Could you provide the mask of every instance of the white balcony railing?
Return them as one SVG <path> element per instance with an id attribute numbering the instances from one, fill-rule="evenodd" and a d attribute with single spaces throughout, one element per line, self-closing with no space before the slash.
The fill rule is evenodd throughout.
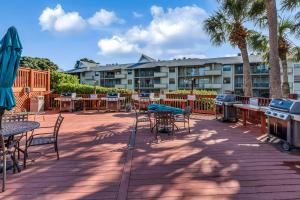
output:
<path id="1" fill-rule="evenodd" d="M 167 88 L 167 84 L 154 84 L 154 88 L 165 89 Z"/>
<path id="2" fill-rule="evenodd" d="M 126 74 L 117 74 L 116 73 L 115 78 L 120 79 L 125 79 L 126 78 Z"/>
<path id="3" fill-rule="evenodd" d="M 168 73 L 166 72 L 154 72 L 154 77 L 167 77 L 168 75 Z"/>
<path id="4" fill-rule="evenodd" d="M 124 89 L 126 88 L 126 85 L 124 84 L 117 84 L 116 83 L 115 88 L 119 88 Z"/>
<path id="5" fill-rule="evenodd" d="M 222 88 L 222 84 L 218 84 L 214 83 L 216 84 L 204 84 L 204 88 L 207 89 L 221 89 Z"/>
<path id="6" fill-rule="evenodd" d="M 222 75 L 222 71 L 220 70 L 208 70 L 210 71 L 206 71 L 205 70 L 204 75 L 209 76 L 211 76 Z"/>

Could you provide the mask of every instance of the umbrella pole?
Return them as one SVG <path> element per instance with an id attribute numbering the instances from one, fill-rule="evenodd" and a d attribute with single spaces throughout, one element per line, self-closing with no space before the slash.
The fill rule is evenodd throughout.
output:
<path id="1" fill-rule="evenodd" d="M 2 119 L 5 109 L 2 107 L 0 107 L 0 129 L 2 129 Z"/>

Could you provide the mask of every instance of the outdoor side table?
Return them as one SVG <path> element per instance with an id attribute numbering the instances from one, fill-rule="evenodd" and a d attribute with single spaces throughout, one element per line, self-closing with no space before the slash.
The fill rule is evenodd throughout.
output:
<path id="1" fill-rule="evenodd" d="M 2 123 L 2 129 L 0 129 L 0 134 L 2 134 L 8 141 L 9 144 L 12 139 L 13 141 L 14 136 L 31 131 L 40 127 L 40 123 L 39 122 L 29 121 L 22 121 L 18 122 L 8 122 Z"/>

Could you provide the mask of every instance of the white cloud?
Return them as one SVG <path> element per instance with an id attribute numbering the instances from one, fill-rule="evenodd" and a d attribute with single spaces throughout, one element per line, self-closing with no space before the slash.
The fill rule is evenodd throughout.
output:
<path id="1" fill-rule="evenodd" d="M 101 27 L 108 26 L 113 23 L 122 23 L 126 22 L 122 19 L 118 18 L 114 11 L 108 11 L 104 9 L 102 9 L 97 12 L 90 18 L 88 19 L 88 23 L 93 26 L 97 27 Z"/>
<path id="2" fill-rule="evenodd" d="M 122 38 L 118 37 L 119 36 L 115 36 L 110 39 L 104 39 L 99 41 L 98 44 L 99 48 L 103 49 L 102 50 L 101 53 L 102 55 L 119 54 L 124 54 L 129 53 L 134 51 L 138 51 L 138 47 L 134 44 L 132 44 Z"/>
<path id="3" fill-rule="evenodd" d="M 161 7 L 156 6 L 152 6 L 150 10 L 152 17 L 151 22 L 146 26 L 134 26 L 122 34 L 115 35 L 110 38 L 101 39 L 98 44 L 100 52 L 103 55 L 125 54 L 141 52 L 145 53 L 149 52 L 153 55 L 157 57 L 163 56 L 168 57 L 173 57 L 177 55 L 187 55 L 204 53 L 200 51 L 205 51 L 206 45 L 202 45 L 202 43 L 207 44 L 208 39 L 202 28 L 203 20 L 208 17 L 206 11 L 199 7 L 194 5 L 195 6 L 188 6 L 172 8 L 165 10 Z M 129 44 L 136 48 L 131 48 L 131 51 L 123 51 L 122 47 L 113 49 L 108 45 L 99 45 L 100 44 L 104 44 L 100 41 L 110 41 L 114 42 L 115 38 L 119 38 L 124 43 Z"/>
<path id="4" fill-rule="evenodd" d="M 238 55 L 239 54 L 226 54 L 225 57 L 234 57 Z"/>
<path id="5" fill-rule="evenodd" d="M 78 12 L 68 12 L 67 14 L 59 3 L 54 9 L 47 7 L 42 13 L 39 18 L 39 24 L 41 25 L 42 29 L 42 30 L 55 31 L 59 32 L 74 31 L 80 31 L 84 29 L 86 25 L 86 23 L 84 19 L 80 16 Z"/>
<path id="6" fill-rule="evenodd" d="M 142 14 L 138 12 L 135 11 L 132 13 L 135 18 L 139 18 L 143 17 L 143 14 Z"/>

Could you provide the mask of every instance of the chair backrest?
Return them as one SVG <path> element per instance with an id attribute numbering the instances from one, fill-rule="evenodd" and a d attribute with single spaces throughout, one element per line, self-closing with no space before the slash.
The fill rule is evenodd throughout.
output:
<path id="1" fill-rule="evenodd" d="M 192 112 L 192 107 L 191 106 L 187 106 L 185 109 L 184 113 L 186 116 L 190 116 Z"/>
<path id="2" fill-rule="evenodd" d="M 64 118 L 60 113 L 56 121 L 54 128 L 54 136 L 57 141 L 58 134 L 59 132 L 59 130 L 64 119 Z"/>
<path id="3" fill-rule="evenodd" d="M 168 111 L 157 111 L 159 112 L 155 112 L 154 115 L 156 122 L 157 123 L 162 126 L 164 126 L 173 125 L 175 120 L 174 115 L 172 112 Z"/>
<path id="4" fill-rule="evenodd" d="M 2 121 L 3 123 L 10 122 L 15 122 L 28 121 L 28 115 L 29 117 L 28 113 L 14 113 L 12 114 L 7 114 L 3 115 Z"/>
<path id="5" fill-rule="evenodd" d="M 3 135 L 1 133 L 0 135 L 0 152 L 5 150 L 5 140 Z M 0 155 L 1 155 L 1 154 L 0 153 Z"/>

